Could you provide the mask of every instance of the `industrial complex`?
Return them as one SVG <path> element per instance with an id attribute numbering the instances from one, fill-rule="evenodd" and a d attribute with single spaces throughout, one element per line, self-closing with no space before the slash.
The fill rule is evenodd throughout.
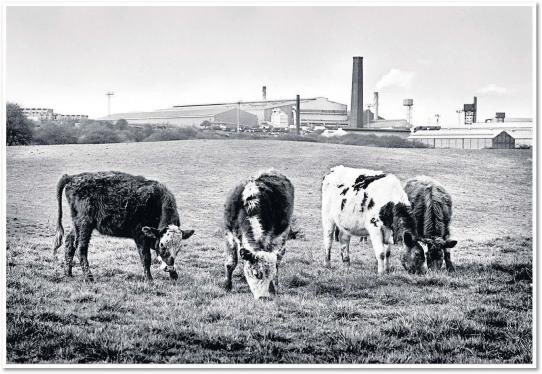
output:
<path id="1" fill-rule="evenodd" d="M 327 135 L 330 131 L 341 129 L 340 134 L 357 133 L 381 136 L 396 136 L 421 143 L 434 148 L 453 148 L 470 149 L 493 148 L 515 148 L 532 146 L 533 130 L 533 121 L 529 118 L 508 118 L 504 112 L 497 112 L 493 118 L 480 121 L 478 117 L 478 98 L 474 97 L 473 102 L 464 104 L 462 110 L 457 110 L 458 115 L 463 114 L 463 120 L 454 126 L 427 125 L 413 125 L 412 120 L 413 98 L 405 98 L 402 104 L 405 109 L 405 117 L 397 119 L 385 119 L 379 115 L 379 93 L 374 91 L 371 102 L 364 107 L 363 72 L 363 57 L 355 56 L 353 61 L 350 111 L 347 105 L 330 100 L 326 97 L 290 98 L 279 100 L 267 100 L 267 86 L 262 86 L 262 100 L 185 105 L 145 112 L 115 113 L 99 119 L 113 121 L 123 119 L 132 125 L 148 124 L 163 127 L 188 127 L 228 129 L 240 131 L 257 128 L 270 128 L 282 131 L 293 129 L 300 131 L 328 130 Z M 53 113 L 52 109 L 28 108 L 24 110 L 28 117 L 38 120 L 83 119 L 87 116 L 64 116 Z"/>
<path id="2" fill-rule="evenodd" d="M 274 100 L 265 100 L 265 88 L 264 95 L 261 101 L 184 105 L 148 112 L 126 113 L 113 114 L 102 119 L 112 120 L 125 119 L 131 124 L 148 124 L 178 126 L 199 126 L 202 122 L 207 121 L 211 123 L 235 127 L 243 127 L 272 126 L 276 128 L 288 128 L 296 123 L 296 99 Z M 318 125 L 339 127 L 348 125 L 347 105 L 331 101 L 324 97 L 300 98 L 300 121 L 302 126 L 318 126 Z"/>

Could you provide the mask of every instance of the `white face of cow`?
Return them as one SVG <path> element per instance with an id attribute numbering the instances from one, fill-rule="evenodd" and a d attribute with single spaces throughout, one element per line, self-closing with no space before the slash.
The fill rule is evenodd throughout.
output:
<path id="1" fill-rule="evenodd" d="M 154 248 L 157 254 L 157 258 L 161 261 L 160 269 L 167 272 L 175 273 L 176 269 L 175 263 L 175 258 L 182 247 L 181 241 L 187 239 L 194 233 L 194 230 L 183 230 L 178 226 L 171 225 L 161 230 L 160 230 L 146 226 L 141 229 L 145 234 L 145 235 L 156 240 Z"/>
<path id="2" fill-rule="evenodd" d="M 274 296 L 275 288 L 274 283 L 277 272 L 277 264 L 278 260 L 277 253 L 273 252 L 259 251 L 253 252 L 241 247 L 240 256 L 245 260 L 244 269 L 244 274 L 255 299 L 266 298 L 270 298 Z"/>

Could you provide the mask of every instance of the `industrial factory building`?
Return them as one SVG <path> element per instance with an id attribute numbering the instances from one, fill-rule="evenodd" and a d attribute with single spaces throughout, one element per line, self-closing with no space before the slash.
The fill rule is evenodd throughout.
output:
<path id="1" fill-rule="evenodd" d="M 266 100 L 264 88 L 264 99 L 260 101 L 244 102 L 186 105 L 175 106 L 171 108 L 147 112 L 118 113 L 100 119 L 113 121 L 124 118 L 130 124 L 149 124 L 185 127 L 198 126 L 205 121 L 215 124 L 230 126 L 252 127 L 261 126 L 272 126 L 276 128 L 288 128 L 295 125 L 296 113 L 296 99 L 274 100 Z M 347 126 L 348 122 L 347 105 L 331 101 L 323 97 L 314 98 L 300 98 L 300 118 L 301 126 L 330 125 L 337 126 Z"/>
<path id="2" fill-rule="evenodd" d="M 505 149 L 511 149 L 521 147 L 528 147 L 532 146 L 533 131 L 533 122 L 531 118 L 507 118 L 505 112 L 497 112 L 494 117 L 486 119 L 482 122 L 477 122 L 477 116 L 478 102 L 477 97 L 473 97 L 473 104 L 464 104 L 463 110 L 457 113 L 464 112 L 464 125 L 460 125 L 453 127 L 440 128 L 438 125 L 435 129 L 431 127 L 419 129 L 414 127 L 412 134 L 407 139 L 419 142 L 433 148 L 484 149 L 482 148 Z"/>
<path id="3" fill-rule="evenodd" d="M 514 148 L 528 146 L 532 146 L 532 142 L 533 122 L 520 121 L 518 122 L 501 122 L 475 123 L 472 125 L 462 127 L 444 128 L 437 130 L 422 130 L 413 132 L 407 139 L 419 142 L 433 148 L 483 149 L 484 148 Z"/>
<path id="4" fill-rule="evenodd" d="M 236 124 L 239 115 L 239 122 L 244 126 L 248 127 L 257 126 L 258 122 L 258 117 L 243 110 L 238 110 L 237 105 L 222 104 L 222 105 L 213 104 L 211 105 L 199 105 L 179 107 L 146 112 L 135 112 L 114 114 L 100 119 L 114 121 L 120 119 L 124 119 L 130 124 L 135 125 L 148 124 L 161 126 L 184 127 L 198 126 L 204 122 L 209 122 L 215 124 Z"/>

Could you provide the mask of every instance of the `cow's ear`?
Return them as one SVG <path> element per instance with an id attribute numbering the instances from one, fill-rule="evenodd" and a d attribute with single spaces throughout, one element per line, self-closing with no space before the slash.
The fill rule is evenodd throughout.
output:
<path id="1" fill-rule="evenodd" d="M 415 244 L 414 238 L 410 232 L 406 231 L 403 236 L 403 240 L 404 244 L 408 247 L 413 247 Z"/>
<path id="2" fill-rule="evenodd" d="M 250 251 L 244 248 L 241 248 L 239 252 L 241 258 L 251 263 L 254 263 L 256 259 L 253 253 Z"/>
<path id="3" fill-rule="evenodd" d="M 194 234 L 194 230 L 181 230 L 182 236 L 183 241 L 185 239 L 191 238 L 190 237 Z"/>
<path id="4" fill-rule="evenodd" d="M 457 242 L 456 240 L 447 240 L 446 243 L 446 248 L 452 248 L 456 246 Z"/>
<path id="5" fill-rule="evenodd" d="M 160 234 L 159 230 L 158 229 L 147 226 L 142 227 L 142 231 L 146 236 L 151 238 L 158 239 Z"/>

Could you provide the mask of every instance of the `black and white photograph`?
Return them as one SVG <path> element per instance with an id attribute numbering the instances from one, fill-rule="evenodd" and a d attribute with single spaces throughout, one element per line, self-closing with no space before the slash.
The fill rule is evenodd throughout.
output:
<path id="1" fill-rule="evenodd" d="M 2 3 L 2 78 L 3 160 L 2 309 L 2 367 L 14 368 L 536 368 L 536 222 L 537 4 L 532 2 L 312 3 L 201 3 L 99 2 L 15 3 Z"/>

